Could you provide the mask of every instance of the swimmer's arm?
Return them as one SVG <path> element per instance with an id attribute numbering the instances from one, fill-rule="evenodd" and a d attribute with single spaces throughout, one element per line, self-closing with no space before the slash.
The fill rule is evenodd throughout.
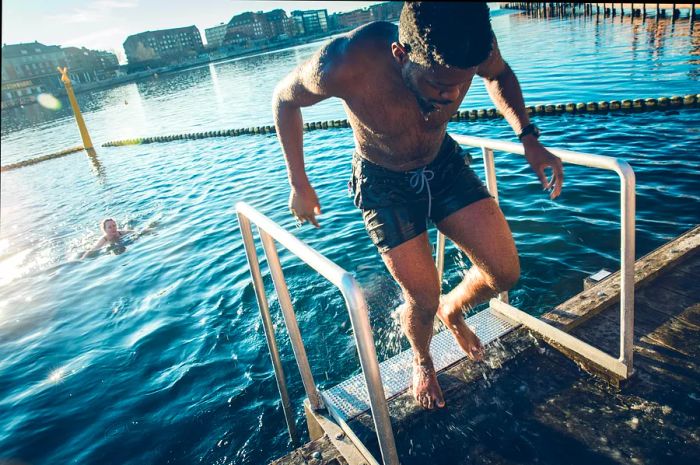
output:
<path id="1" fill-rule="evenodd" d="M 477 67 L 477 74 L 483 78 L 488 92 L 491 99 L 510 125 L 516 134 L 520 134 L 530 122 L 525 106 L 524 100 L 519 82 L 514 72 L 501 56 L 495 36 L 494 35 L 492 52 L 488 58 Z M 554 199 L 560 194 L 564 177 L 562 164 L 561 160 L 549 152 L 538 140 L 534 135 L 528 135 L 522 138 L 526 159 L 537 175 L 543 187 L 551 190 L 550 198 Z M 552 168 L 552 178 L 548 181 L 545 172 L 545 168 Z"/>
<path id="2" fill-rule="evenodd" d="M 136 231 L 132 230 L 118 230 L 118 231 L 121 237 L 122 236 L 134 233 Z"/>
<path id="3" fill-rule="evenodd" d="M 303 122 L 301 108 L 310 106 L 331 97 L 343 97 L 353 78 L 354 71 L 348 60 L 347 44 L 349 39 L 345 37 L 339 37 L 326 44 L 310 59 L 296 68 L 279 83 L 275 89 L 272 101 L 272 107 L 276 130 L 286 161 L 290 185 L 295 186 L 304 186 L 309 184 L 304 167 L 303 150 Z"/>
<path id="4" fill-rule="evenodd" d="M 85 252 L 81 257 L 83 259 L 88 257 L 97 251 L 101 248 L 106 244 L 106 241 L 104 237 L 102 237 L 94 244 L 92 248 Z"/>

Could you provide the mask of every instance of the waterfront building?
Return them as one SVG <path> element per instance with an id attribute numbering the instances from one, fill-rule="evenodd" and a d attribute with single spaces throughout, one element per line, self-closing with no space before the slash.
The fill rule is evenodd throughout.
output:
<path id="1" fill-rule="evenodd" d="M 270 25 L 265 15 L 260 12 L 255 13 L 251 12 L 246 12 L 235 16 L 229 21 L 227 29 L 226 36 L 234 36 L 247 37 L 253 39 L 268 39 L 271 35 Z"/>
<path id="2" fill-rule="evenodd" d="M 277 9 L 263 14 L 264 15 L 270 27 L 271 39 L 284 39 L 297 35 L 297 29 L 294 21 L 292 18 L 288 17 L 285 11 L 281 9 Z"/>
<path id="3" fill-rule="evenodd" d="M 37 42 L 32 43 L 26 43 L 3 45 L 2 50 L 2 107 L 4 108 L 35 101 L 38 94 L 46 92 L 51 93 L 57 93 L 63 89 L 57 67 L 65 64 L 65 56 L 59 45 L 47 45 Z"/>
<path id="4" fill-rule="evenodd" d="M 403 3 L 401 2 L 383 2 L 385 3 L 376 4 L 364 9 L 359 9 L 344 13 L 335 13 L 328 18 L 329 30 L 341 29 L 342 30 L 355 28 L 373 21 L 398 21 Z"/>
<path id="5" fill-rule="evenodd" d="M 403 6 L 403 2 L 390 1 L 368 6 L 372 16 L 372 21 L 398 21 Z"/>
<path id="6" fill-rule="evenodd" d="M 228 24 L 224 23 L 220 23 L 222 24 L 205 29 L 205 35 L 207 42 L 207 46 L 210 48 L 216 48 L 221 46 L 223 42 L 226 35 Z"/>
<path id="7" fill-rule="evenodd" d="M 338 13 L 335 17 L 337 27 L 345 29 L 346 28 L 354 28 L 368 23 L 374 21 L 371 11 L 367 9 L 361 9 L 359 10 L 355 10 L 345 13 Z"/>
<path id="8" fill-rule="evenodd" d="M 328 18 L 327 9 L 317 10 L 292 11 L 292 17 L 301 33 L 307 35 L 319 34 L 328 32 Z"/>
<path id="9" fill-rule="evenodd" d="M 129 70 L 158 67 L 179 63 L 188 59 L 195 58 L 203 49 L 201 35 L 197 27 L 193 26 L 144 32 L 127 37 L 123 45 L 129 65 Z"/>
<path id="10" fill-rule="evenodd" d="M 35 102 L 37 94 L 46 93 L 60 95 L 64 93 L 64 86 L 56 67 L 68 66 L 71 80 L 78 85 L 110 78 L 118 74 L 119 65 L 117 57 L 112 53 L 74 47 L 61 48 L 57 45 L 47 45 L 36 42 L 2 45 L 2 108 Z"/>
<path id="11" fill-rule="evenodd" d="M 92 82 L 112 78 L 118 74 L 119 65 L 117 56 L 109 52 L 88 49 L 84 47 L 80 48 L 76 47 L 63 47 L 66 63 L 68 67 L 72 80 L 81 83 Z"/>

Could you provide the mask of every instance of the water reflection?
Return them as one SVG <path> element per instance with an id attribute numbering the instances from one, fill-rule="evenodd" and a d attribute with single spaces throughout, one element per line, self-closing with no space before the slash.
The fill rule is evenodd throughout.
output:
<path id="1" fill-rule="evenodd" d="M 86 151 L 89 159 L 90 159 L 92 165 L 93 171 L 101 182 L 102 183 L 105 181 L 106 177 L 104 165 L 100 161 L 95 150 L 96 149 L 87 149 Z"/>
<path id="2" fill-rule="evenodd" d="M 220 110 L 224 102 L 216 67 L 213 63 L 210 63 L 208 68 L 211 78 L 211 82 L 215 97 Z"/>
<path id="3" fill-rule="evenodd" d="M 56 110 L 52 110 L 45 108 L 38 104 L 33 104 L 2 110 L 2 135 L 28 127 L 37 126 L 43 123 L 51 121 L 57 121 L 72 116 L 72 112 L 67 97 L 59 97 L 60 108 Z"/>

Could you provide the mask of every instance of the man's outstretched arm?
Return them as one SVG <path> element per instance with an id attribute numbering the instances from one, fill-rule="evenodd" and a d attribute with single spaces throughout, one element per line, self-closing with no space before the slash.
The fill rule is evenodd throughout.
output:
<path id="1" fill-rule="evenodd" d="M 530 122 L 525 106 L 521 89 L 518 80 L 511 68 L 502 58 L 495 37 L 494 37 L 492 54 L 477 67 L 477 74 L 484 78 L 487 90 L 491 99 L 516 133 L 520 134 Z M 550 198 L 555 199 L 561 192 L 564 179 L 562 161 L 545 149 L 534 135 L 523 136 L 522 142 L 525 150 L 525 156 L 528 162 L 537 175 L 544 189 L 551 189 Z M 548 166 L 552 168 L 552 177 L 549 182 L 546 177 L 545 170 Z"/>
<path id="2" fill-rule="evenodd" d="M 305 170 L 303 150 L 303 124 L 301 107 L 310 106 L 330 97 L 340 96 L 343 82 L 343 53 L 345 38 L 339 38 L 330 42 L 319 50 L 311 59 L 297 67 L 278 84 L 274 92 L 272 103 L 273 115 L 277 134 L 285 159 L 291 190 L 289 205 L 292 214 L 301 222 L 309 221 L 317 227 L 320 226 L 315 216 L 321 213 L 320 204 L 316 193 L 309 181 Z"/>

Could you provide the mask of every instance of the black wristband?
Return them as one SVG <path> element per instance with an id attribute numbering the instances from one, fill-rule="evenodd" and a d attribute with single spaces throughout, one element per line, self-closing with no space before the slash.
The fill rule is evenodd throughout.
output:
<path id="1" fill-rule="evenodd" d="M 541 132 L 538 127 L 534 124 L 530 123 L 522 129 L 521 133 L 518 136 L 519 140 L 523 140 L 521 139 L 526 136 L 531 134 L 535 136 L 536 140 L 540 136 Z"/>

